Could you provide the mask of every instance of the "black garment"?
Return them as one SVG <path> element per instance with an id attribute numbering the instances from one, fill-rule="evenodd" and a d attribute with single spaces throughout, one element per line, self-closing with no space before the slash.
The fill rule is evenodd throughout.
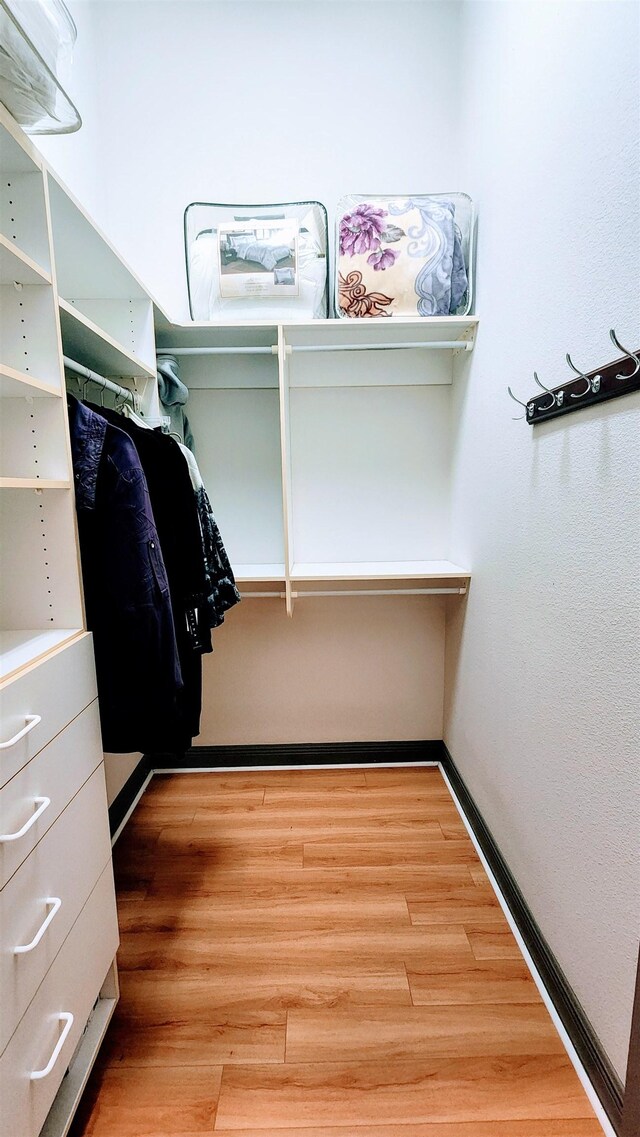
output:
<path id="1" fill-rule="evenodd" d="M 208 592 L 205 609 L 206 620 L 210 628 L 220 627 L 224 621 L 225 613 L 242 599 L 235 583 L 235 578 L 205 489 L 202 484 L 195 492 L 197 509 L 200 524 L 208 586 Z"/>
<path id="2" fill-rule="evenodd" d="M 69 395 L 68 406 L 87 624 L 94 640 L 103 744 L 107 751 L 124 752 L 151 750 L 156 738 L 172 728 L 176 709 L 176 701 L 183 686 L 166 572 L 144 473 L 135 447 L 125 433 L 108 424 L 104 419 Z"/>
<path id="3" fill-rule="evenodd" d="M 212 650 L 210 629 L 207 625 L 204 608 L 207 594 L 207 583 L 202 543 L 195 500 L 187 465 L 178 445 L 173 439 L 159 432 L 140 427 L 112 410 L 95 407 L 95 411 L 127 434 L 135 445 L 146 479 L 167 573 L 175 625 L 179 659 L 184 685 L 180 698 L 182 712 L 180 728 L 170 737 L 159 738 L 154 750 L 183 751 L 189 747 L 194 736 L 198 734 L 202 699 L 202 667 L 201 654 Z"/>

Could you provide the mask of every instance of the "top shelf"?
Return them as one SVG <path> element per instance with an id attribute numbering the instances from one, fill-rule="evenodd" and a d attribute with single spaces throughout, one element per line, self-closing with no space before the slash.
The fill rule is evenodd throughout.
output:
<path id="1" fill-rule="evenodd" d="M 156 329 L 158 350 L 218 347 L 269 347 L 277 343 L 278 328 L 283 328 L 286 343 L 294 347 L 347 347 L 351 345 L 363 345 L 384 344 L 390 346 L 406 343 L 447 343 L 460 341 L 460 350 L 474 341 L 478 320 L 476 316 L 467 317 L 377 318 L 362 320 L 325 319 L 312 321 L 281 323 L 270 321 L 259 322 L 170 324 L 164 320 L 156 320 Z"/>

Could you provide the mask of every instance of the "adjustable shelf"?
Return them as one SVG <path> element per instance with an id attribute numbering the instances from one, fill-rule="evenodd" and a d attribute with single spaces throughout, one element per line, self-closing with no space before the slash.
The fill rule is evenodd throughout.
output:
<path id="1" fill-rule="evenodd" d="M 103 356 L 103 363 L 98 367 L 98 358 L 94 359 L 94 370 L 104 369 L 104 355 L 118 367 L 117 374 L 130 375 L 135 372 L 147 376 L 155 374 L 155 349 L 153 323 L 153 303 L 143 285 L 77 201 L 52 172 L 48 171 L 47 176 L 58 293 L 64 302 L 65 317 L 73 318 L 73 311 L 80 314 L 71 335 L 79 338 L 88 350 Z M 66 333 L 73 326 L 66 322 Z"/>
<path id="2" fill-rule="evenodd" d="M 31 285 L 51 284 L 51 276 L 49 272 L 38 264 L 16 244 L 0 233 L 0 284 L 12 285 L 16 284 L 24 286 Z"/>
<path id="3" fill-rule="evenodd" d="M 384 562 L 299 563 L 295 563 L 292 567 L 290 575 L 291 582 L 318 581 L 414 581 L 455 580 L 462 583 L 470 580 L 470 572 L 448 561 L 388 561 Z"/>
<path id="4" fill-rule="evenodd" d="M 4 364 L 0 364 L 0 398 L 62 397 L 60 389 L 52 385 Z"/>
<path id="5" fill-rule="evenodd" d="M 87 367 L 106 376 L 124 376 L 132 378 L 155 378 L 155 368 L 150 367 L 90 319 L 81 311 L 62 297 L 58 297 L 61 331 L 64 354 L 83 363 Z"/>
<path id="6" fill-rule="evenodd" d="M 274 564 L 234 564 L 233 569 L 236 581 L 239 584 L 254 582 L 275 582 L 284 586 L 286 576 L 286 572 L 284 563 L 276 563 Z"/>
<path id="7" fill-rule="evenodd" d="M 0 477 L 0 489 L 54 490 L 69 490 L 71 487 L 71 481 L 41 478 L 22 478 Z"/>

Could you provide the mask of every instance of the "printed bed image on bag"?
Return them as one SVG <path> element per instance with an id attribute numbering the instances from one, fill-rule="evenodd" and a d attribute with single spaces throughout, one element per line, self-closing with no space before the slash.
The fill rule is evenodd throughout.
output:
<path id="1" fill-rule="evenodd" d="M 321 202 L 252 205 L 232 205 L 192 203 L 185 210 L 184 231 L 190 311 L 193 320 L 307 320 L 327 317 L 328 306 L 327 271 L 327 213 Z"/>
<path id="2" fill-rule="evenodd" d="M 341 318 L 354 318 L 467 315 L 471 309 L 473 285 L 473 248 L 475 217 L 472 199 L 463 192 L 405 197 L 386 195 L 348 195 L 338 202 L 336 221 L 336 246 L 335 311 Z"/>

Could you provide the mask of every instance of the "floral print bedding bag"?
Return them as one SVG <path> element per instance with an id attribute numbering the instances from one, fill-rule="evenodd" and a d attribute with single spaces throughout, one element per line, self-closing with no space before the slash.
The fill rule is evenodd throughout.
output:
<path id="1" fill-rule="evenodd" d="M 468 211 L 469 199 L 464 195 L 466 201 L 468 232 L 464 235 L 456 221 L 456 204 L 446 197 L 382 198 L 346 198 L 338 205 L 336 307 L 339 317 L 366 318 L 385 316 L 431 316 L 465 314 L 470 308 L 470 283 L 463 248 L 470 246 L 472 213 Z"/>

